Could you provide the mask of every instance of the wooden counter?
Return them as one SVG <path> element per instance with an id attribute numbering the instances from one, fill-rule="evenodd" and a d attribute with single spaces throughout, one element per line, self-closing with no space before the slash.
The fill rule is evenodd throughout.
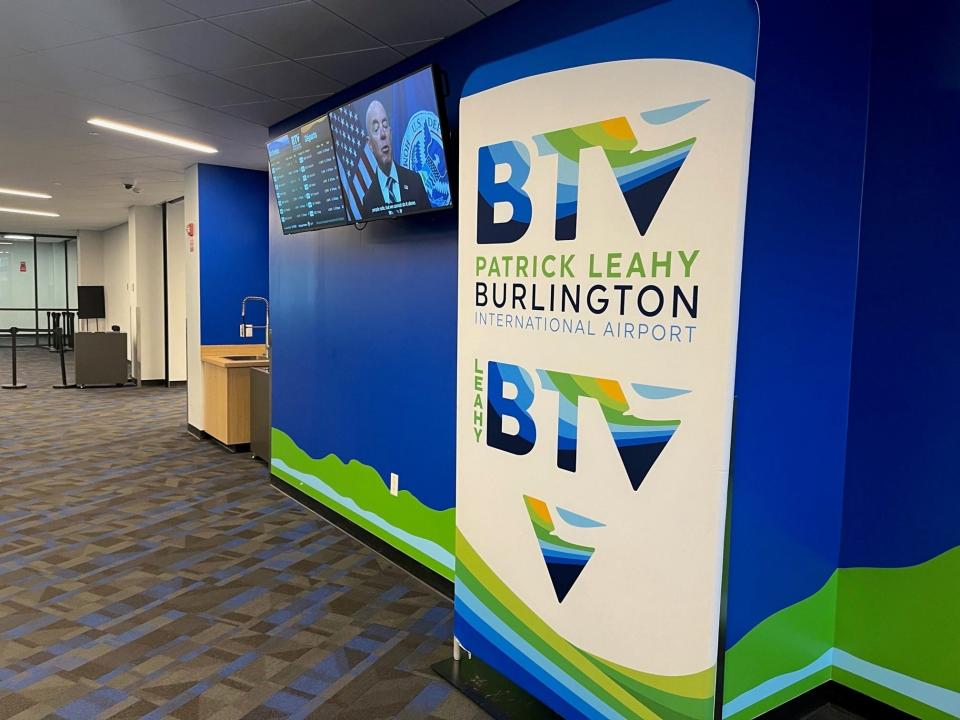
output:
<path id="1" fill-rule="evenodd" d="M 250 441 L 250 367 L 268 367 L 270 362 L 264 359 L 232 360 L 226 356 L 241 356 L 262 355 L 265 351 L 265 345 L 252 345 L 206 346 L 201 347 L 204 388 L 204 428 L 206 432 L 227 446 L 247 445 Z"/>

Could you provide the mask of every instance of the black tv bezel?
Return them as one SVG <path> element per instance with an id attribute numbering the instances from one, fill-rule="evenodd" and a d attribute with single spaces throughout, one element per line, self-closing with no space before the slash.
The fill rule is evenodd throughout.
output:
<path id="1" fill-rule="evenodd" d="M 353 225 L 354 221 L 350 220 L 339 175 L 339 162 L 336 158 L 336 148 L 331 129 L 330 134 L 335 156 L 335 161 L 338 165 L 337 170 L 337 185 L 341 195 L 341 200 L 344 204 L 344 219 L 300 229 L 287 231 L 283 228 L 283 221 L 280 217 L 281 230 L 284 236 Z M 294 132 L 299 132 L 307 125 L 313 124 L 322 120 L 326 120 L 329 130 L 329 116 L 330 112 L 326 112 L 288 131 L 268 140 L 265 144 L 268 154 L 268 165 L 273 193 L 279 216 L 279 200 L 276 194 L 276 187 L 269 156 L 269 145 L 283 137 L 288 136 Z"/>
<path id="2" fill-rule="evenodd" d="M 86 320 L 93 319 L 97 320 L 106 318 L 105 309 L 105 285 L 77 285 L 77 318 Z M 97 309 L 101 309 L 105 314 L 98 316 L 95 315 L 81 314 L 80 305 L 80 294 L 87 294 L 94 289 L 98 291 L 97 293 L 98 297 Z"/>
<path id="3" fill-rule="evenodd" d="M 362 99 L 380 92 L 426 70 L 430 71 L 433 87 L 445 158 L 448 170 L 448 178 L 452 177 L 449 153 L 447 149 L 451 137 L 448 128 L 444 98 L 440 94 L 440 87 L 438 81 L 438 68 L 436 64 L 430 63 L 354 98 L 353 100 L 340 104 L 326 113 L 327 116 Z M 456 205 L 453 180 L 450 179 L 450 202 L 447 206 L 439 207 L 432 207 L 394 215 L 385 214 L 374 218 L 349 220 L 346 224 L 355 225 L 364 225 L 369 222 L 377 222 L 383 220 L 396 220 L 414 216 L 454 209 Z M 339 176 L 339 154 L 336 137 L 331 129 L 331 136 L 338 165 L 338 178 Z M 344 197 L 344 203 L 349 218 L 349 209 Z M 341 196 L 344 192 L 341 182 Z"/>

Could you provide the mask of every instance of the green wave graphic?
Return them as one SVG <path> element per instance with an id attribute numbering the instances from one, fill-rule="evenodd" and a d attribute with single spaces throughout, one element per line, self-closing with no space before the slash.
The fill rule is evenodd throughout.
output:
<path id="1" fill-rule="evenodd" d="M 833 647 L 876 665 L 944 689 L 960 693 L 960 568 L 960 546 L 920 564 L 898 568 L 840 568 L 815 594 L 768 617 L 726 652 L 724 699 L 726 703 L 776 677 L 803 669 Z M 950 716 L 913 698 L 834 666 L 778 691 L 731 716 L 728 720 L 746 720 L 773 708 L 831 678 L 925 720 L 939 720 Z"/>
<path id="2" fill-rule="evenodd" d="M 945 689 L 960 692 L 960 545 L 918 565 L 898 568 L 845 568 L 840 570 L 836 646 L 863 660 Z M 865 680 L 851 679 L 842 671 L 834 673 L 834 679 L 851 684 L 859 690 L 926 720 L 940 719 L 946 715 L 882 686 Z"/>
<path id="3" fill-rule="evenodd" d="M 401 490 L 394 497 L 381 476 L 374 468 L 354 460 L 345 463 L 332 453 L 321 459 L 313 458 L 300 448 L 292 438 L 278 428 L 272 428 L 272 458 L 297 471 L 317 478 L 341 495 L 350 498 L 363 510 L 374 514 L 388 523 L 420 538 L 433 542 L 453 555 L 455 519 L 454 509 L 436 510 L 425 505 L 409 491 Z M 287 473 L 282 468 L 271 466 L 273 474 L 348 519 L 448 580 L 453 580 L 453 568 L 443 564 L 401 538 Z"/>
<path id="4" fill-rule="evenodd" d="M 715 668 L 711 667 L 694 674 L 682 676 L 659 676 L 627 668 L 584 651 L 566 640 L 538 616 L 498 578 L 461 533 L 457 530 L 457 583 L 464 583 L 486 608 L 572 678 L 589 693 L 598 698 L 624 717 L 633 717 L 668 720 L 707 720 L 713 716 L 713 692 Z"/>

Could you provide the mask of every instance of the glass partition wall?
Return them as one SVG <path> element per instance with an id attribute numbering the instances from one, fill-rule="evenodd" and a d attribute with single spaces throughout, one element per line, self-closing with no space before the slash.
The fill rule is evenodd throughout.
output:
<path id="1" fill-rule="evenodd" d="M 16 326 L 21 332 L 17 340 L 19 346 L 46 345 L 48 341 L 48 312 L 76 311 L 77 298 L 77 242 L 75 237 L 38 235 L 32 236 L 10 233 L 0 233 L 0 331 Z M 0 333 L 0 344 L 10 345 L 9 334 Z"/>

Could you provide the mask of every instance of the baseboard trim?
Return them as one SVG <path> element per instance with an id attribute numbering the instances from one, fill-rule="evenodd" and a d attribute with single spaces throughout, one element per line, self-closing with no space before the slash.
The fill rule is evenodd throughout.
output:
<path id="1" fill-rule="evenodd" d="M 432 570 L 422 565 L 355 523 L 332 510 L 315 499 L 271 473 L 270 478 L 271 484 L 279 491 L 336 526 L 392 563 L 449 600 L 453 600 L 453 583 Z"/>
<path id="2" fill-rule="evenodd" d="M 450 659 L 433 664 L 432 669 L 496 720 L 507 720 L 518 717 L 547 720 L 560 717 L 527 692 L 478 658 L 468 656 L 465 649 L 461 661 Z M 917 720 L 914 716 L 832 680 L 830 680 L 759 716 L 755 720 L 799 720 L 828 705 L 832 705 L 870 720 Z"/>
<path id="3" fill-rule="evenodd" d="M 793 720 L 804 717 L 821 707 L 831 704 L 871 720 L 915 720 L 914 716 L 837 682 L 830 680 L 813 689 L 759 716 L 757 720 Z"/>
<path id="4" fill-rule="evenodd" d="M 206 432 L 196 427 L 189 423 L 187 423 L 186 428 L 188 433 L 195 437 L 197 439 L 203 440 L 209 437 Z"/>

